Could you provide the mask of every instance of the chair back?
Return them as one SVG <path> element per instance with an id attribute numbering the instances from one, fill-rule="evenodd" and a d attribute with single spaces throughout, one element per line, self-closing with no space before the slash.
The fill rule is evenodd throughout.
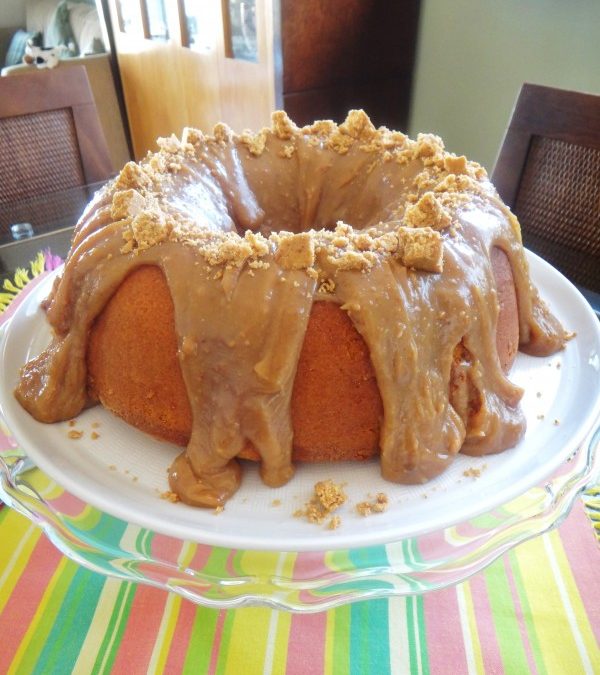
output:
<path id="1" fill-rule="evenodd" d="M 10 214 L 12 205 L 17 211 L 19 205 L 28 199 L 62 192 L 76 187 L 107 180 L 113 172 L 106 141 L 101 127 L 85 69 L 83 66 L 75 68 L 49 70 L 24 76 L 0 77 L 0 205 L 4 214 Z M 40 222 L 49 220 L 50 213 L 39 213 Z M 0 237 L 8 226 L 4 217 L 0 227 Z M 49 196 L 48 203 L 50 209 L 52 200 Z"/>
<path id="2" fill-rule="evenodd" d="M 524 83 L 518 98 L 492 174 L 492 181 L 504 201 L 520 220 L 525 246 L 546 259 L 573 282 L 596 293 L 600 293 L 600 96 Z"/>

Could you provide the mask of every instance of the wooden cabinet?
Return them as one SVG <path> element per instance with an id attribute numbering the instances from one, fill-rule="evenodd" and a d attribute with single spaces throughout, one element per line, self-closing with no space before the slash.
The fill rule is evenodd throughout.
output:
<path id="1" fill-rule="evenodd" d="M 139 159 L 154 148 L 157 136 L 180 135 L 183 126 L 195 126 L 207 132 L 220 120 L 238 130 L 268 125 L 272 110 L 283 107 L 297 123 L 304 124 L 320 118 L 331 118 L 341 122 L 349 108 L 363 107 L 377 123 L 404 130 L 407 124 L 419 11 L 419 0 L 230 0 L 103 0 L 113 51 L 116 53 L 135 156 Z M 255 56 L 241 53 L 235 41 L 240 20 L 247 20 L 251 9 L 256 39 L 252 46 Z"/>
<path id="2" fill-rule="evenodd" d="M 327 118 L 340 122 L 350 108 L 364 108 L 376 124 L 402 130 L 407 126 L 419 16 L 420 0 L 280 0 L 281 15 L 282 77 L 282 101 L 284 108 L 297 123 L 304 124 L 316 119 Z"/>

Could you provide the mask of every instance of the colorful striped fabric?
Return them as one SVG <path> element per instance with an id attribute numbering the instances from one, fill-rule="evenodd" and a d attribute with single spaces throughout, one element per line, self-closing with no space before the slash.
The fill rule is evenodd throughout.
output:
<path id="1" fill-rule="evenodd" d="M 37 527 L 12 509 L 0 508 L 0 673 L 246 673 L 561 673 L 600 673 L 600 578 L 598 574 L 600 551 L 580 501 L 561 528 L 517 547 L 466 583 L 422 596 L 360 602 L 325 612 L 303 615 L 259 608 L 228 610 L 207 609 L 162 590 L 107 578 L 83 568 L 61 555 Z M 56 489 L 53 483 L 44 478 L 40 490 Z"/>
<path id="2" fill-rule="evenodd" d="M 12 509 L 0 507 L 0 673 L 128 673 L 226 673 L 250 675 L 254 673 L 459 673 L 600 673 L 600 548 L 580 501 L 559 529 L 518 546 L 464 584 L 420 596 L 359 602 L 330 611 L 304 615 L 260 608 L 218 610 L 200 607 L 176 595 L 158 589 L 108 578 L 79 566 L 58 552 L 38 527 Z M 60 499 L 62 490 L 37 470 L 27 475 L 42 496 Z M 104 514 L 99 525 L 123 539 L 133 536 L 131 527 Z M 4 318 L 12 313 L 22 298 L 14 287 L 7 298 Z M 588 507 L 593 518 L 599 493 L 588 493 Z M 42 260 L 38 260 L 32 275 L 42 272 Z M 8 437 L 0 450 L 10 450 Z"/>

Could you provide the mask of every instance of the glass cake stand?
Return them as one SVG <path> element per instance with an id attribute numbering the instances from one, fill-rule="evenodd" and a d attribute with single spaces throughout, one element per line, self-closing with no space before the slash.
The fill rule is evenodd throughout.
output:
<path id="1" fill-rule="evenodd" d="M 58 549 L 76 562 L 101 574 L 158 587 L 174 592 L 198 604 L 216 608 L 262 606 L 299 612 L 313 612 L 364 599 L 420 594 L 461 582 L 485 567 L 512 547 L 561 524 L 581 491 L 597 478 L 600 467 L 600 431 L 599 427 L 548 479 L 506 503 L 478 516 L 432 532 L 380 545 L 326 551 L 265 551 L 232 549 L 183 540 L 126 522 L 93 507 L 65 491 L 38 469 L 17 449 L 0 453 L 0 497 L 10 506 L 40 526 Z"/>

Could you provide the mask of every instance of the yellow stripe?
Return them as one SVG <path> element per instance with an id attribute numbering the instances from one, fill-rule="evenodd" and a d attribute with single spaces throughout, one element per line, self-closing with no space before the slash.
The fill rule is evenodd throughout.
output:
<path id="1" fill-rule="evenodd" d="M 271 614 L 271 610 L 263 608 L 247 608 L 235 612 L 228 647 L 228 654 L 224 672 L 228 675 L 263 673 L 264 658 L 269 625 Z"/>
<path id="2" fill-rule="evenodd" d="M 180 610 L 182 599 L 180 596 L 169 592 L 154 647 L 148 667 L 148 673 L 161 673 L 165 672 L 165 666 Z"/>
<path id="3" fill-rule="evenodd" d="M 285 669 L 287 658 L 287 639 L 289 635 L 289 628 L 290 622 L 285 620 L 286 614 L 277 610 L 271 610 L 270 615 L 269 625 L 267 633 L 267 643 L 263 669 L 263 675 L 269 675 L 272 673 L 285 673 Z M 275 571 L 275 576 L 280 577 L 291 573 L 290 562 L 291 555 L 284 553 L 278 554 L 278 560 Z M 288 627 L 283 626 L 284 622 Z"/>
<path id="4" fill-rule="evenodd" d="M 59 582 L 68 565 L 73 566 L 72 562 L 67 558 L 63 556 L 60 561 L 43 595 L 36 612 L 29 625 L 29 627 L 16 653 L 8 673 L 18 673 L 22 672 L 19 667 L 20 663 L 26 654 L 31 640 L 37 632 L 38 626 L 41 620 L 46 618 L 46 613 L 55 588 Z M 53 609 L 55 613 L 60 608 L 56 607 Z M 71 569 L 75 570 L 74 565 Z"/>
<path id="5" fill-rule="evenodd" d="M 577 637 L 580 647 L 585 651 L 584 655 L 586 670 L 596 673 L 600 672 L 600 654 L 597 643 L 588 619 L 586 610 L 584 606 L 561 540 L 559 534 L 555 531 L 546 538 L 546 545 L 550 547 L 559 569 L 561 583 L 563 590 L 562 598 L 564 607 L 565 595 L 570 605 L 572 623 L 572 629 L 578 633 Z"/>
<path id="6" fill-rule="evenodd" d="M 41 531 L 23 516 L 14 511 L 10 511 L 7 515 L 3 525 L 3 531 L 8 531 L 7 538 L 4 542 L 0 554 L 0 614 L 2 613 L 41 535 Z"/>
<path id="7" fill-rule="evenodd" d="M 169 650 L 178 620 L 181 607 L 182 598 L 180 596 L 170 593 L 167 599 L 157 637 L 148 668 L 149 673 L 160 673 L 164 672 Z M 178 564 L 182 567 L 187 567 L 191 561 L 196 550 L 196 545 L 185 541 L 178 556 Z"/>
<path id="8" fill-rule="evenodd" d="M 5 518 L 2 529 L 5 536 L 0 552 L 0 615 L 4 609 L 34 549 L 40 538 L 42 531 L 24 516 L 14 510 L 10 510 Z M 55 497 L 63 490 L 38 470 L 33 470 L 28 475 L 28 480 L 43 498 Z"/>
<path id="9" fill-rule="evenodd" d="M 335 658 L 334 654 L 335 622 L 336 610 L 330 610 L 327 612 L 325 638 L 324 675 L 335 675 Z"/>
<path id="10" fill-rule="evenodd" d="M 80 674 L 85 675 L 92 672 L 103 640 L 108 628 L 122 581 L 109 578 L 103 588 L 98 601 L 95 612 L 89 626 L 87 634 L 76 662 L 74 666 L 73 673 L 75 675 Z"/>
<path id="11" fill-rule="evenodd" d="M 290 612 L 278 611 L 278 624 L 275 639 L 273 664 L 273 668 L 272 672 L 277 675 L 285 675 L 287 663 L 287 655 L 290 629 L 292 616 Z"/>
<path id="12" fill-rule="evenodd" d="M 581 661 L 576 667 L 573 661 L 577 653 L 577 646 L 567 622 L 562 601 L 549 562 L 542 537 L 538 537 L 516 548 L 515 552 L 533 620 L 541 654 L 549 675 L 556 673 L 561 675 L 565 672 L 583 672 Z M 558 535 L 556 531 L 547 536 L 555 539 Z"/>
<path id="13" fill-rule="evenodd" d="M 467 654 L 467 660 L 470 665 L 469 672 L 485 673 L 480 642 L 478 632 L 470 586 L 469 582 L 465 582 L 457 585 L 457 591 L 459 610 L 461 617 L 465 647 Z"/>

